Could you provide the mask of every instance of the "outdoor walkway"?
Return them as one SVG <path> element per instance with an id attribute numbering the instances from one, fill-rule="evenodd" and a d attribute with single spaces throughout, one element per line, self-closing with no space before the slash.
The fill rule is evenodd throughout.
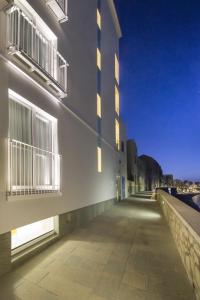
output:
<path id="1" fill-rule="evenodd" d="M 119 204 L 110 211 L 98 217 L 83 228 L 78 229 L 65 239 L 55 244 L 24 265 L 0 280 L 0 300 L 11 300 L 15 299 L 32 300 L 144 300 L 195 300 L 194 296 L 168 227 L 163 217 L 158 203 L 151 199 L 146 199 L 141 195 L 137 198 L 132 198 Z"/>

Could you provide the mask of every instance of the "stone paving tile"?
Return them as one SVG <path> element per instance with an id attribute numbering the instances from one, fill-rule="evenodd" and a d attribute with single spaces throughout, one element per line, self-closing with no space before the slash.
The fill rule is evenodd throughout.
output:
<path id="1" fill-rule="evenodd" d="M 0 286 L 0 300 L 118 300 L 195 300 L 194 295 L 181 261 L 168 226 L 156 201 L 142 197 L 134 198 L 122 202 L 111 210 L 106 212 L 81 228 L 79 228 L 29 261 L 6 276 L 1 277 Z"/>
<path id="2" fill-rule="evenodd" d="M 148 277 L 145 275 L 138 272 L 133 271 L 129 271 L 124 273 L 122 281 L 122 284 L 129 285 L 130 287 L 142 290 L 147 290 L 148 284 Z"/>
<path id="3" fill-rule="evenodd" d="M 62 276 L 55 275 L 51 274 L 48 274 L 40 283 L 40 287 L 49 292 L 54 294 L 60 299 L 70 300 L 75 299 L 80 300 L 84 300 L 88 299 L 92 291 L 93 290 L 82 285 L 72 281 L 66 279 Z"/>
<path id="4" fill-rule="evenodd" d="M 115 299 L 120 300 L 147 300 L 147 293 L 144 291 L 131 287 L 130 286 L 125 284 L 121 284 L 120 288 L 118 292 L 117 298 Z"/>
<path id="5" fill-rule="evenodd" d="M 103 272 L 98 283 L 94 290 L 94 293 L 99 296 L 108 299 L 114 300 L 116 299 L 122 277 L 123 276 L 119 274 L 117 275 L 111 275 L 110 273 L 104 272 Z"/>
<path id="6" fill-rule="evenodd" d="M 38 286 L 27 281 L 24 281 L 20 286 L 16 288 L 15 293 L 15 295 L 21 299 L 22 300 L 44 300 L 59 300 L 58 296 L 41 288 Z"/>
<path id="7" fill-rule="evenodd" d="M 121 276 L 123 275 L 126 263 L 126 260 L 120 260 L 116 258 L 113 257 L 115 256 L 111 256 L 109 260 L 105 266 L 103 270 L 103 272 L 104 272 L 111 275 L 112 276 Z"/>

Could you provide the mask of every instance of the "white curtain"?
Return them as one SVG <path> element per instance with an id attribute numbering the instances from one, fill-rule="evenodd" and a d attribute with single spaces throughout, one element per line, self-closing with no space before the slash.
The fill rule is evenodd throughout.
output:
<path id="1" fill-rule="evenodd" d="M 10 99 L 9 102 L 9 124 L 10 138 L 31 145 L 32 143 L 32 114 L 30 109 L 24 106 L 17 102 Z"/>
<path id="2" fill-rule="evenodd" d="M 39 186 L 44 186 L 51 185 L 52 183 L 52 163 L 53 157 L 51 153 L 52 151 L 52 123 L 50 120 L 46 119 L 42 116 L 40 114 L 36 113 L 34 117 L 34 146 L 37 147 L 36 152 L 35 150 L 36 162 L 36 167 L 35 165 L 36 171 L 36 185 Z"/>
<path id="3" fill-rule="evenodd" d="M 11 143 L 12 141 L 11 148 L 11 155 L 12 159 L 11 166 L 12 186 L 15 186 L 16 189 L 23 186 L 32 186 L 32 150 L 30 146 L 27 146 L 32 144 L 32 114 L 30 109 L 15 101 L 11 99 L 9 101 L 9 132 Z"/>

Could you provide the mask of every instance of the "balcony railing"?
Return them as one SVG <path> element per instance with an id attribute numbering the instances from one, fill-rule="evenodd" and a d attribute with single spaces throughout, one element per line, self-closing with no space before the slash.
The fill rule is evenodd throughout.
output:
<path id="1" fill-rule="evenodd" d="M 9 195 L 19 195 L 40 194 L 58 192 L 60 192 L 61 188 L 61 155 L 44 150 L 38 148 L 21 142 L 16 140 L 11 140 L 9 143 Z"/>
<path id="2" fill-rule="evenodd" d="M 43 32 L 37 27 L 29 17 L 24 14 L 21 9 L 14 5 L 7 12 L 8 43 L 9 54 L 13 54 L 20 55 L 20 58 L 26 62 L 32 70 L 36 69 L 39 74 L 45 79 L 47 84 L 51 85 L 62 94 L 66 93 L 67 87 L 67 62 L 61 55 L 54 46 L 52 41 L 48 40 L 45 36 Z"/>

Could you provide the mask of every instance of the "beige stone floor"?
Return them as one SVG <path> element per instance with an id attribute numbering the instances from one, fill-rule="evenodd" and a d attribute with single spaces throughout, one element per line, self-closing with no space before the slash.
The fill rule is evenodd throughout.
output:
<path id="1" fill-rule="evenodd" d="M 0 279 L 0 300 L 10 300 L 14 299 L 33 300 L 147 300 L 191 300 L 195 299 L 168 227 L 163 217 L 158 203 L 153 200 L 143 198 L 132 198 L 119 204 L 110 211 L 98 217 L 83 227 L 75 231 L 69 236 L 55 244 L 14 271 Z"/>

